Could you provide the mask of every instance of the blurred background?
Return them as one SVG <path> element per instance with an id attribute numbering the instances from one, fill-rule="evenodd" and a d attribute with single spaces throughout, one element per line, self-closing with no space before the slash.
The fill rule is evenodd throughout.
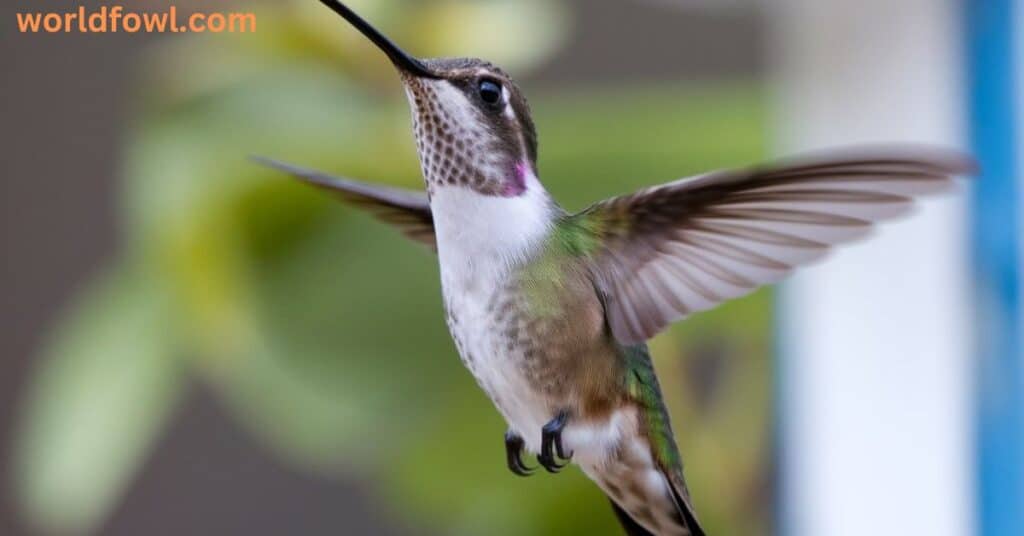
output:
<path id="1" fill-rule="evenodd" d="M 0 7 L 2 52 L 3 318 L 0 324 L 0 534 L 619 534 L 606 500 L 577 470 L 519 480 L 504 469 L 501 419 L 461 365 L 444 326 L 435 258 L 380 224 L 245 159 L 260 154 L 370 181 L 412 188 L 421 186 L 404 95 L 388 61 L 340 19 L 313 0 L 208 3 L 183 0 L 178 10 L 255 10 L 259 29 L 253 34 L 137 35 L 21 34 L 13 31 L 16 11 L 68 10 L 63 1 L 8 3 Z M 541 138 L 540 171 L 548 189 L 571 211 L 604 197 L 714 168 L 750 164 L 778 154 L 851 143 L 917 141 L 969 150 L 980 159 L 984 175 L 957 195 L 926 203 L 917 215 L 805 272 L 778 291 L 766 290 L 679 324 L 651 343 L 699 511 L 711 534 L 1018 534 L 1024 525 L 1024 325 L 1020 297 L 1020 88 L 1020 0 L 865 2 L 714 0 L 351 0 L 349 4 L 414 54 L 488 57 L 514 74 L 530 99 Z"/>

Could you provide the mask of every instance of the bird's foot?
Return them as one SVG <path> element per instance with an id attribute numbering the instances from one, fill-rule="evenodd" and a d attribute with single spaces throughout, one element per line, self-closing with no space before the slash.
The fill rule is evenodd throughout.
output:
<path id="1" fill-rule="evenodd" d="M 542 429 L 542 438 L 541 453 L 537 457 L 539 463 L 550 473 L 557 473 L 562 469 L 567 466 L 572 457 L 573 452 L 569 452 L 567 456 L 562 441 L 562 432 L 567 422 L 568 418 L 567 413 L 563 411 L 556 417 L 548 423 Z"/>
<path id="2" fill-rule="evenodd" d="M 530 468 L 526 466 L 521 457 L 524 446 L 524 439 L 514 432 L 510 430 L 505 435 L 505 442 L 507 465 L 510 471 L 518 476 L 527 477 L 532 475 L 536 468 Z"/>

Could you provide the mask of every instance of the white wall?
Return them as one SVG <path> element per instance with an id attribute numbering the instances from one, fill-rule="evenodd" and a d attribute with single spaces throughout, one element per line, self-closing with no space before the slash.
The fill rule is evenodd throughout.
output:
<path id="1" fill-rule="evenodd" d="M 782 534 L 794 536 L 865 535 L 965 535 L 972 532 L 973 495 L 970 415 L 969 314 L 964 195 L 930 202 L 908 220 L 886 225 L 868 242 L 845 248 L 825 263 L 803 272 L 782 288 L 780 379 L 783 469 Z M 918 141 L 961 147 L 962 84 L 957 2 L 933 0 L 865 1 L 777 0 L 769 11 L 774 32 L 778 149 L 782 153 L 862 142 Z"/>

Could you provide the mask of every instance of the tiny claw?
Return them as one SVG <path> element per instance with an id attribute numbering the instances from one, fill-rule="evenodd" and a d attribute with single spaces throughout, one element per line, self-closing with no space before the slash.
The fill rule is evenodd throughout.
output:
<path id="1" fill-rule="evenodd" d="M 567 463 L 559 463 L 553 458 L 545 456 L 542 454 L 537 456 L 537 459 L 541 466 L 550 473 L 557 474 L 569 464 Z"/>
<path id="2" fill-rule="evenodd" d="M 554 444 L 556 453 L 559 458 L 568 461 L 572 459 L 574 453 L 570 451 L 567 456 L 565 453 L 562 441 L 561 436 L 559 433 Z"/>
<path id="3" fill-rule="evenodd" d="M 509 467 L 512 472 L 517 476 L 526 477 L 532 476 L 536 468 L 532 468 L 525 466 L 521 459 L 517 458 Z"/>
<path id="4" fill-rule="evenodd" d="M 527 467 L 521 459 L 521 454 L 524 447 L 524 443 L 523 439 L 512 431 L 508 431 L 505 436 L 506 453 L 508 469 L 517 476 L 526 477 L 531 476 L 536 469 Z"/>
<path id="5" fill-rule="evenodd" d="M 568 465 L 573 453 L 565 454 L 561 436 L 568 418 L 567 413 L 563 411 L 556 417 L 542 428 L 542 443 L 541 454 L 537 456 L 539 462 L 549 473 L 556 473 Z M 566 463 L 559 463 L 555 456 L 557 454 L 558 459 L 565 460 Z"/>

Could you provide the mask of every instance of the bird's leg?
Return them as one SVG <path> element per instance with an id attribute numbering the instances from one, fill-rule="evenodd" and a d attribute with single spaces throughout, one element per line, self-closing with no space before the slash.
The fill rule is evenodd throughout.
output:
<path id="1" fill-rule="evenodd" d="M 557 473 L 567 465 L 572 456 L 571 452 L 566 456 L 562 441 L 562 432 L 568 420 L 568 416 L 566 412 L 562 411 L 553 419 L 542 428 L 542 439 L 541 452 L 538 456 L 539 463 L 550 473 Z M 564 461 L 567 463 L 559 463 L 559 459 Z"/>
<path id="2" fill-rule="evenodd" d="M 524 439 L 510 429 L 505 435 L 505 442 L 507 465 L 510 471 L 519 476 L 526 477 L 531 475 L 536 468 L 528 468 L 521 459 L 521 455 L 524 448 Z"/>

